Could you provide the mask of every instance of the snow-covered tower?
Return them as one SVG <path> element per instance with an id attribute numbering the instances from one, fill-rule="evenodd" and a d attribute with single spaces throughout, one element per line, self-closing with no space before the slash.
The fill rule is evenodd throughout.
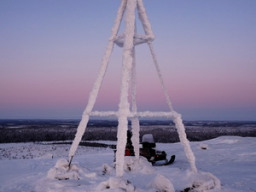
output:
<path id="1" fill-rule="evenodd" d="M 135 152 L 135 157 L 139 159 L 139 117 L 165 117 L 172 118 L 175 124 L 182 144 L 193 172 L 198 172 L 195 163 L 195 158 L 187 139 L 184 126 L 181 119 L 181 115 L 174 111 L 170 100 L 164 85 L 159 66 L 153 49 L 152 42 L 154 39 L 154 35 L 143 4 L 143 0 L 122 0 L 121 4 L 118 10 L 117 15 L 108 44 L 106 51 L 103 57 L 100 69 L 92 90 L 89 97 L 88 103 L 83 113 L 82 118 L 77 129 L 76 135 L 69 152 L 69 166 L 86 129 L 90 116 L 99 116 L 103 117 L 114 116 L 118 118 L 117 146 L 116 159 L 116 176 L 123 176 L 124 154 L 127 137 L 128 121 L 131 118 L 133 135 L 132 140 Z M 135 55 L 135 45 L 147 43 L 150 50 L 163 90 L 167 104 L 171 112 L 138 112 L 136 102 L 136 63 L 134 55 Z M 123 60 L 122 67 L 122 74 L 119 109 L 118 111 L 92 111 L 105 74 L 113 48 L 115 44 L 123 49 L 122 60 Z M 136 10 L 138 14 L 139 19 L 142 24 L 145 34 L 137 34 L 135 25 L 136 21 Z M 123 34 L 118 34 L 123 17 L 125 17 L 125 28 Z M 129 96 L 131 96 L 131 100 L 129 103 Z"/>

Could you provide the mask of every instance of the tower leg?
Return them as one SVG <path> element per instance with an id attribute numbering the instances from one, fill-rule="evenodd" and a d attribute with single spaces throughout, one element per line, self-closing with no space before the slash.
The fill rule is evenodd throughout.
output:
<path id="1" fill-rule="evenodd" d="M 106 50 L 103 59 L 102 57 L 102 62 L 97 78 L 95 82 L 92 90 L 90 93 L 88 103 L 83 113 L 82 119 L 79 124 L 76 134 L 70 149 L 69 152 L 69 165 L 70 165 L 74 155 L 85 131 L 88 123 L 90 114 L 94 106 L 99 91 L 102 84 L 103 79 L 105 75 L 109 61 L 110 56 L 113 50 L 114 44 L 114 40 L 117 35 L 120 26 L 124 11 L 126 6 L 127 0 L 122 0 L 122 2 L 117 13 L 117 17 L 116 18 L 115 23 L 112 29 L 112 33 Z"/>
<path id="2" fill-rule="evenodd" d="M 135 33 L 135 11 L 137 3 L 137 0 L 128 0 L 126 8 L 125 29 L 124 34 L 125 36 L 124 41 L 123 56 L 122 77 L 119 110 L 118 124 L 117 141 L 116 164 L 116 176 L 122 176 L 124 171 L 124 155 L 125 147 L 127 140 L 128 121 L 128 117 L 130 113 L 130 108 L 128 100 L 129 92 L 129 87 L 131 79 L 131 73 L 133 62 L 134 37 Z"/>
<path id="3" fill-rule="evenodd" d="M 135 52 L 135 48 L 134 46 L 133 53 L 133 62 L 131 78 L 131 102 L 132 106 L 131 107 L 132 111 L 134 114 L 137 113 L 136 93 L 136 61 Z M 134 148 L 135 156 L 138 160 L 139 156 L 139 133 L 140 129 L 139 118 L 136 116 L 131 119 L 132 133 L 132 139 L 131 137 L 132 143 Z"/>
<path id="4" fill-rule="evenodd" d="M 168 96 L 167 90 L 164 85 L 163 79 L 162 76 L 157 60 L 156 56 L 153 49 L 152 42 L 148 43 L 153 59 L 160 82 L 169 108 L 170 110 L 170 111 L 174 112 L 175 116 L 174 114 L 173 120 L 179 136 L 180 141 L 182 144 L 183 145 L 186 156 L 190 164 L 192 170 L 195 174 L 197 171 L 197 170 L 195 162 L 195 157 L 193 152 L 191 148 L 188 140 L 186 134 L 184 125 L 181 118 L 181 115 L 175 112 L 172 106 L 169 95 Z"/>

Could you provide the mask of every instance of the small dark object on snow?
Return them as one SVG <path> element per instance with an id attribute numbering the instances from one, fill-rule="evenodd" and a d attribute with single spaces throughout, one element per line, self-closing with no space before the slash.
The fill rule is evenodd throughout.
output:
<path id="1" fill-rule="evenodd" d="M 160 151 L 155 149 L 156 145 L 152 134 L 145 134 L 147 135 L 143 135 L 141 145 L 142 143 L 142 148 L 140 148 L 140 156 L 146 157 L 149 162 L 150 162 L 154 165 L 159 166 L 172 164 L 175 160 L 175 155 L 172 155 L 169 161 L 167 158 L 167 155 L 165 151 Z M 132 133 L 129 131 L 127 131 L 127 142 L 125 152 L 125 156 L 135 156 L 134 149 L 134 148 L 131 141 Z M 164 161 L 164 163 L 158 164 L 159 161 Z"/>

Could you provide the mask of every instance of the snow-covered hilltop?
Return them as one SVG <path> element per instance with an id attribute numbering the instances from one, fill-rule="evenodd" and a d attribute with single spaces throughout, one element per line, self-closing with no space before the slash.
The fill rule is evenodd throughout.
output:
<path id="1" fill-rule="evenodd" d="M 79 146 L 77 154 L 74 159 L 74 163 L 79 171 L 79 180 L 62 180 L 52 179 L 49 175 L 49 170 L 53 168 L 58 159 L 67 158 L 67 152 L 70 146 L 61 144 L 57 145 L 47 145 L 47 143 L 14 143 L 10 144 L 0 144 L 0 192 L 19 192 L 24 191 L 47 192 L 52 191 L 57 192 L 70 191 L 75 192 L 88 191 L 92 192 L 103 191 L 115 192 L 120 191 L 152 192 L 159 191 L 165 191 L 162 189 L 167 189 L 171 190 L 171 184 L 177 192 L 188 190 L 193 187 L 191 181 L 196 179 L 189 170 L 189 166 L 182 147 L 179 143 L 157 143 L 157 148 L 166 151 L 168 155 L 176 154 L 176 162 L 170 166 L 152 167 L 143 161 L 141 163 L 143 169 L 131 165 L 131 160 L 126 160 L 131 168 L 126 170 L 122 180 L 118 180 L 115 176 L 113 164 L 114 153 L 112 149 L 108 148 L 102 148 Z M 221 189 L 209 190 L 207 191 L 222 192 L 253 192 L 256 188 L 256 155 L 255 150 L 256 142 L 256 138 L 250 137 L 225 136 L 214 139 L 198 142 L 190 142 L 191 146 L 196 158 L 196 163 L 199 170 L 205 172 L 210 172 L 220 179 L 221 185 Z M 112 141 L 97 141 L 106 144 L 116 144 Z"/>

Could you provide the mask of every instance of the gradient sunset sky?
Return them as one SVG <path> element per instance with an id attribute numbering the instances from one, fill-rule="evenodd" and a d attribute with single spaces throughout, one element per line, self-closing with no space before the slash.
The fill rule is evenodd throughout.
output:
<path id="1" fill-rule="evenodd" d="M 57 118 L 80 119 L 88 100 L 89 93 L 95 80 L 112 28 L 121 0 L 0 0 L 0 119 L 32 118 L 51 119 Z M 256 120 L 256 0 L 144 0 L 144 4 L 156 38 L 153 43 L 168 92 L 175 110 L 182 114 L 184 120 Z M 137 73 L 137 96 L 138 110 L 168 111 L 156 72 L 147 45 L 143 44 L 136 47 Z M 122 51 L 119 47 L 115 46 L 103 84 L 94 109 L 99 110 L 118 110 L 122 61 Z M 138 32 L 143 33 L 138 20 Z M 120 33 L 124 30 L 122 25 Z"/>

